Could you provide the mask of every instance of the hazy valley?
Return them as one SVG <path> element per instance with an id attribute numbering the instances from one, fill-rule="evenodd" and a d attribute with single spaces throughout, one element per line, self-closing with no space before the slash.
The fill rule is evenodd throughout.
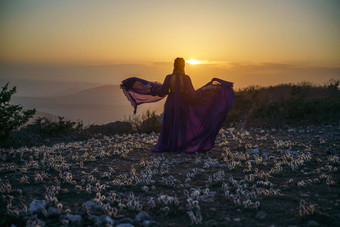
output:
<path id="1" fill-rule="evenodd" d="M 29 96 L 14 96 L 12 100 L 12 104 L 20 104 L 24 106 L 24 108 L 29 109 L 36 108 L 36 111 L 51 114 L 57 116 L 63 116 L 67 119 L 75 121 L 78 120 L 82 120 L 85 125 L 94 123 L 97 124 L 102 124 L 114 121 L 127 119 L 129 116 L 133 115 L 133 108 L 118 85 L 104 85 L 78 91 L 72 94 L 60 96 L 41 97 L 37 96 L 27 97 Z M 154 110 L 158 113 L 161 113 L 164 101 L 152 104 L 143 104 L 138 108 L 137 113 L 141 113 L 149 109 Z"/>

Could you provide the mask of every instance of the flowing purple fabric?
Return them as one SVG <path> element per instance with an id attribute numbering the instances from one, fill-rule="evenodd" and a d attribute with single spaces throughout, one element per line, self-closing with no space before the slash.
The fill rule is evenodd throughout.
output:
<path id="1" fill-rule="evenodd" d="M 168 95 L 167 99 L 164 106 L 164 113 L 161 131 L 157 144 L 152 152 L 163 152 L 167 151 L 174 152 L 186 152 L 188 153 L 202 151 L 207 151 L 213 148 L 217 134 L 226 121 L 228 113 L 232 107 L 235 96 L 233 89 L 233 83 L 216 78 L 214 78 L 208 83 L 202 87 L 196 90 L 193 87 L 190 77 L 184 74 L 179 73 L 175 73 L 166 76 L 164 83 L 151 82 L 135 77 L 124 80 L 121 84 L 124 93 L 134 108 L 135 114 L 138 105 L 144 103 L 156 102 Z M 144 87 L 149 84 L 151 88 Z"/>

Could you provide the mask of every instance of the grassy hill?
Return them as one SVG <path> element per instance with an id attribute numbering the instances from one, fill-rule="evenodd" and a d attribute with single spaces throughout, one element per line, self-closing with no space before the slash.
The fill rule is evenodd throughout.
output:
<path id="1" fill-rule="evenodd" d="M 26 145 L 30 146 L 42 144 L 51 144 L 58 142 L 64 138 L 78 138 L 82 139 L 89 138 L 94 135 L 101 134 L 108 135 L 130 133 L 145 133 L 160 132 L 162 117 L 154 111 L 146 112 L 147 105 L 142 104 L 138 111 L 139 115 L 129 117 L 125 114 L 125 120 L 121 121 L 108 121 L 114 115 L 122 115 L 122 112 L 131 112 L 132 108 L 129 103 L 125 104 L 108 105 L 104 105 L 110 98 L 116 102 L 123 99 L 127 102 L 118 86 L 103 86 L 89 89 L 70 95 L 51 98 L 38 98 L 48 104 L 57 107 L 60 105 L 68 108 L 66 112 L 70 111 L 75 120 L 84 115 L 103 119 L 95 124 L 91 124 L 81 121 L 73 122 L 69 115 L 58 114 L 64 112 L 55 112 L 60 116 L 68 116 L 64 119 L 54 118 L 46 118 L 38 123 L 34 123 L 40 118 L 36 116 L 28 125 L 13 133 L 14 138 L 8 146 L 11 144 L 16 147 Z M 324 85 L 316 85 L 306 82 L 298 84 L 285 84 L 268 87 L 250 87 L 236 91 L 235 101 L 225 126 L 234 126 L 248 128 L 254 127 L 261 128 L 276 128 L 330 124 L 337 125 L 340 121 L 340 98 L 339 81 L 331 81 Z M 163 102 L 157 103 L 158 113 L 162 112 L 163 106 Z M 52 139 L 57 136 L 56 140 Z"/>
<path id="2" fill-rule="evenodd" d="M 317 124 L 332 123 L 337 123 L 340 119 L 340 96 L 339 81 L 331 81 L 324 85 L 317 85 L 307 82 L 296 84 L 285 84 L 267 87 L 247 87 L 236 92 L 235 103 L 230 113 L 228 122 L 242 122 L 245 127 L 281 127 L 285 125 Z"/>
<path id="3" fill-rule="evenodd" d="M 236 91 L 235 103 L 225 127 L 218 134 L 214 148 L 208 152 L 186 153 L 150 153 L 157 141 L 161 117 L 149 112 L 123 122 L 112 122 L 108 124 L 85 127 L 81 124 L 60 118 L 56 121 L 43 114 L 41 118 L 13 133 L 11 148 L 1 148 L 0 181 L 0 226 L 93 226 L 116 226 L 122 224 L 136 226 L 272 226 L 339 226 L 340 161 L 339 81 L 332 81 L 326 85 L 318 86 L 308 83 L 282 85 L 270 87 L 250 87 Z M 111 92 L 110 87 L 101 88 L 102 95 L 91 89 L 82 94 L 76 93 L 73 98 L 90 95 L 98 97 Z"/>

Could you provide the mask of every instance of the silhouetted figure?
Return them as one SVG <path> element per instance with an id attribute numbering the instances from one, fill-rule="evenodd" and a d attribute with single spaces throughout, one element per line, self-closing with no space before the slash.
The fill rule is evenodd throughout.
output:
<path id="1" fill-rule="evenodd" d="M 164 106 L 164 113 L 161 131 L 157 144 L 152 152 L 163 152 L 167 151 L 176 152 L 185 152 L 208 151 L 214 146 L 216 137 L 219 131 L 226 121 L 228 113 L 232 106 L 235 95 L 233 89 L 233 83 L 214 78 L 208 83 L 195 91 L 192 84 L 190 77 L 186 75 L 184 70 L 185 62 L 183 58 L 176 58 L 174 64 L 174 69 L 172 74 L 166 76 L 163 84 L 155 82 L 151 82 L 135 77 L 122 81 L 121 87 L 124 93 L 135 109 L 135 114 L 138 105 L 144 103 L 156 102 L 168 95 L 167 99 Z"/>

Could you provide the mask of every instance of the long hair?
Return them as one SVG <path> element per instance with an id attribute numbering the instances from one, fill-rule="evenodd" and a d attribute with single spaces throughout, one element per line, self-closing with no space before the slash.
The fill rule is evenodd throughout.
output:
<path id="1" fill-rule="evenodd" d="M 176 58 L 174 62 L 174 66 L 173 73 L 179 72 L 182 73 L 186 74 L 185 73 L 184 69 L 185 65 L 185 60 L 182 58 Z"/>

